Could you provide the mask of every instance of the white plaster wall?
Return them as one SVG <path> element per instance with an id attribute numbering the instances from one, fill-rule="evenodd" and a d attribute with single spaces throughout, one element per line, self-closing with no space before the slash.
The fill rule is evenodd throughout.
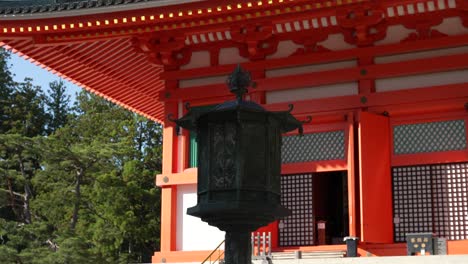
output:
<path id="1" fill-rule="evenodd" d="M 342 34 L 333 34 L 328 36 L 328 38 L 324 41 L 319 43 L 319 45 L 321 45 L 328 49 L 332 50 L 333 51 L 343 50 L 355 48 L 357 47 L 354 45 L 348 44 L 344 39 L 344 35 Z"/>
<path id="2" fill-rule="evenodd" d="M 416 31 L 408 29 L 402 25 L 394 25 L 389 27 L 388 26 L 386 35 L 384 39 L 376 42 L 376 45 L 380 45 L 394 43 L 398 43 L 402 41 L 403 39 L 407 38 L 410 33 L 414 32 Z"/>
<path id="3" fill-rule="evenodd" d="M 456 71 L 443 72 L 427 74 L 408 76 L 391 78 L 383 79 L 376 80 L 376 91 L 379 92 L 393 91 L 398 90 L 418 88 L 423 88 L 432 86 L 453 84 L 460 83 L 468 83 L 468 70 L 460 70 Z"/>
<path id="4" fill-rule="evenodd" d="M 201 221 L 200 219 L 186 214 L 187 208 L 197 205 L 197 200 L 196 185 L 179 185 L 177 188 L 177 240 L 176 247 L 178 251 L 214 250 L 218 246 L 220 242 L 224 240 L 225 233 L 214 227 L 210 226 L 206 223 Z"/>
<path id="5" fill-rule="evenodd" d="M 450 17 L 452 18 L 447 18 L 443 20 L 443 22 L 439 25 L 432 28 L 435 29 L 439 31 L 448 35 L 458 35 L 465 34 L 468 32 L 468 28 L 465 28 L 462 23 L 462 21 L 460 17 Z"/>
<path id="6" fill-rule="evenodd" d="M 345 61 L 330 63 L 310 65 L 294 67 L 284 68 L 272 70 L 268 70 L 264 73 L 266 77 L 275 77 L 306 73 L 322 71 L 328 70 L 348 68 L 357 66 L 357 60 L 351 60 L 349 61 Z"/>
<path id="7" fill-rule="evenodd" d="M 358 82 L 353 82 L 351 83 L 344 83 L 329 85 L 296 89 L 283 90 L 279 91 L 268 92 L 266 95 L 266 101 L 268 104 L 286 102 L 298 101 L 302 100 L 324 98 L 342 96 L 350 95 L 354 95 L 358 94 Z"/>
<path id="8" fill-rule="evenodd" d="M 267 56 L 268 59 L 277 58 L 281 58 L 290 56 L 293 53 L 299 48 L 303 48 L 301 47 L 303 46 L 295 44 L 293 41 L 289 40 L 285 41 L 281 41 L 278 43 L 278 47 L 277 52 L 271 55 Z"/>
<path id="9" fill-rule="evenodd" d="M 395 62 L 406 61 L 410 60 L 428 58 L 442 56 L 461 54 L 465 54 L 468 53 L 468 46 L 464 46 L 460 47 L 443 49 L 439 49 L 426 51 L 395 55 L 378 57 L 375 58 L 375 63 L 378 64 Z"/>
<path id="10" fill-rule="evenodd" d="M 226 76 L 213 76 L 215 77 L 198 78 L 194 79 L 180 80 L 179 83 L 179 88 L 185 88 L 196 87 L 206 85 L 216 84 L 225 83 L 226 79 Z"/>
<path id="11" fill-rule="evenodd" d="M 193 52 L 191 58 L 190 62 L 187 64 L 182 66 L 181 69 L 190 69 L 204 67 L 209 67 L 210 65 L 210 53 L 207 51 L 195 51 L 197 52 Z"/>
<path id="12" fill-rule="evenodd" d="M 238 48 L 233 47 L 231 48 L 224 48 L 220 49 L 219 56 L 219 64 L 221 65 L 230 64 L 234 64 L 246 62 L 250 61 L 248 59 L 241 56 L 240 56 Z"/>

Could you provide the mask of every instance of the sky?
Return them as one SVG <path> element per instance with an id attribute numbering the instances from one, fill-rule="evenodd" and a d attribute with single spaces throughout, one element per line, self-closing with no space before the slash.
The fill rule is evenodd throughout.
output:
<path id="1" fill-rule="evenodd" d="M 24 81 L 24 78 L 29 77 L 33 79 L 32 83 L 39 86 L 46 92 L 49 87 L 49 83 L 56 80 L 60 80 L 61 78 L 34 64 L 20 57 L 15 54 L 11 54 L 10 63 L 10 69 L 14 76 L 14 80 L 18 82 Z M 67 89 L 67 93 L 71 96 L 72 104 L 75 99 L 75 94 L 81 90 L 81 88 L 74 84 L 65 80 L 63 80 L 66 85 Z"/>

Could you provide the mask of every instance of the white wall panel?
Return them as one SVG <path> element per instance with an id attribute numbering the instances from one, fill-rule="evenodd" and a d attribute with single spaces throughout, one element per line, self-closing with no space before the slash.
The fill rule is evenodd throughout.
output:
<path id="1" fill-rule="evenodd" d="M 220 49 L 219 56 L 219 63 L 220 65 L 231 64 L 235 64 L 239 63 L 248 62 L 249 60 L 239 55 L 239 50 L 240 49 L 232 47 L 234 48 L 224 48 Z"/>
<path id="2" fill-rule="evenodd" d="M 288 102 L 312 99 L 326 98 L 333 97 L 350 95 L 354 95 L 358 94 L 358 85 L 357 81 L 352 83 L 344 83 L 329 85 L 313 87 L 296 89 L 291 89 L 278 91 L 268 92 L 266 96 L 266 100 L 268 104 L 275 103 Z"/>
<path id="3" fill-rule="evenodd" d="M 272 70 L 267 70 L 265 73 L 266 77 L 275 77 L 306 73 L 322 71 L 327 70 L 340 69 L 353 67 L 357 67 L 357 60 L 351 60 L 349 61 L 344 61 L 331 63 L 321 64 L 310 65 L 295 67 L 284 68 Z"/>
<path id="4" fill-rule="evenodd" d="M 213 76 L 215 77 L 198 78 L 194 79 L 180 80 L 179 83 L 179 88 L 187 88 L 201 86 L 205 85 L 216 84 L 225 83 L 227 77 L 225 76 Z"/>
<path id="5" fill-rule="evenodd" d="M 220 242 L 224 240 L 225 233 L 214 227 L 210 226 L 206 223 L 201 221 L 200 219 L 186 214 L 187 208 L 195 206 L 197 203 L 196 185 L 179 185 L 177 188 L 177 241 L 176 246 L 178 251 L 214 250 L 218 246 Z"/>
<path id="6" fill-rule="evenodd" d="M 386 37 L 382 40 L 376 42 L 376 45 L 380 45 L 394 43 L 398 43 L 404 39 L 407 38 L 410 33 L 415 32 L 416 31 L 408 29 L 402 25 L 392 25 L 394 26 L 389 26 L 387 29 Z"/>
<path id="7" fill-rule="evenodd" d="M 451 55 L 460 54 L 464 54 L 468 53 L 468 46 L 463 46 L 461 47 L 442 49 L 433 50 L 403 54 L 387 56 L 377 57 L 375 59 L 375 63 L 378 64 L 396 62 L 412 60 L 417 59 L 429 58 L 434 57 Z"/>
<path id="8" fill-rule="evenodd" d="M 287 41 L 281 41 L 278 43 L 278 47 L 277 52 L 271 55 L 270 55 L 266 57 L 270 59 L 273 58 L 282 58 L 287 57 L 294 53 L 298 48 L 302 48 L 302 46 L 294 43 L 293 41 L 289 40 Z"/>
<path id="9" fill-rule="evenodd" d="M 442 23 L 439 25 L 432 28 L 448 35 L 458 35 L 465 34 L 468 32 L 468 28 L 465 28 L 462 23 L 462 21 L 460 17 L 451 17 L 453 18 L 448 18 L 444 19 Z"/>
<path id="10" fill-rule="evenodd" d="M 190 62 L 186 65 L 182 66 L 181 69 L 188 69 L 205 67 L 209 67 L 210 65 L 210 55 L 208 51 L 196 51 L 198 52 L 193 52 L 191 58 Z"/>
<path id="11" fill-rule="evenodd" d="M 333 34 L 328 36 L 328 38 L 324 41 L 319 43 L 319 45 L 321 45 L 328 49 L 332 50 L 333 51 L 351 49 L 356 47 L 355 45 L 347 44 L 349 43 L 345 42 L 343 34 Z"/>
<path id="12" fill-rule="evenodd" d="M 428 74 L 398 77 L 383 79 L 376 80 L 376 91 L 379 92 L 391 91 L 407 89 L 419 88 L 423 88 L 432 86 L 453 84 L 460 83 L 468 83 L 468 70 L 461 70 L 457 71 L 443 72 Z M 468 90 L 468 84 L 467 87 Z"/>

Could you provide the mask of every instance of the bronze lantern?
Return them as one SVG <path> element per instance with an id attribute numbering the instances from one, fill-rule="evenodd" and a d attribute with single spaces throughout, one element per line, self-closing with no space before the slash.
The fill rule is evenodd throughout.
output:
<path id="1" fill-rule="evenodd" d="M 250 74 L 238 66 L 228 78 L 227 83 L 230 89 L 237 96 L 236 100 L 225 102 L 208 111 L 202 111 L 190 110 L 184 117 L 173 121 L 182 127 L 196 132 L 198 145 L 198 202 L 196 206 L 188 209 L 187 214 L 201 218 L 204 221 L 226 232 L 225 253 L 225 263 L 250 263 L 251 257 L 250 232 L 275 220 L 290 215 L 289 210 L 280 204 L 281 135 L 281 134 L 298 128 L 302 134 L 302 123 L 293 117 L 289 111 L 279 112 L 270 112 L 254 102 L 242 100 L 251 82 Z"/>

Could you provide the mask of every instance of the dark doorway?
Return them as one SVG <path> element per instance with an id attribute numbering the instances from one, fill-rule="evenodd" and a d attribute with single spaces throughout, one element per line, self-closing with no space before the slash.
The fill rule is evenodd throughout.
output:
<path id="1" fill-rule="evenodd" d="M 319 245 L 318 240 L 317 221 L 325 221 L 325 244 L 338 244 L 343 243 L 343 237 L 347 236 L 349 227 L 348 222 L 348 202 L 347 171 L 337 171 L 335 172 L 308 173 L 293 175 L 283 175 L 281 178 L 281 203 L 286 207 L 291 210 L 292 214 L 279 222 L 279 246 L 285 247 Z"/>
<path id="2" fill-rule="evenodd" d="M 343 243 L 343 237 L 347 236 L 349 230 L 348 203 L 347 173 L 344 171 L 338 171 L 332 172 L 313 173 L 313 211 L 315 222 L 324 221 L 325 225 L 325 244 L 339 244 Z M 319 229 L 317 231 L 316 241 L 318 242 Z"/>

